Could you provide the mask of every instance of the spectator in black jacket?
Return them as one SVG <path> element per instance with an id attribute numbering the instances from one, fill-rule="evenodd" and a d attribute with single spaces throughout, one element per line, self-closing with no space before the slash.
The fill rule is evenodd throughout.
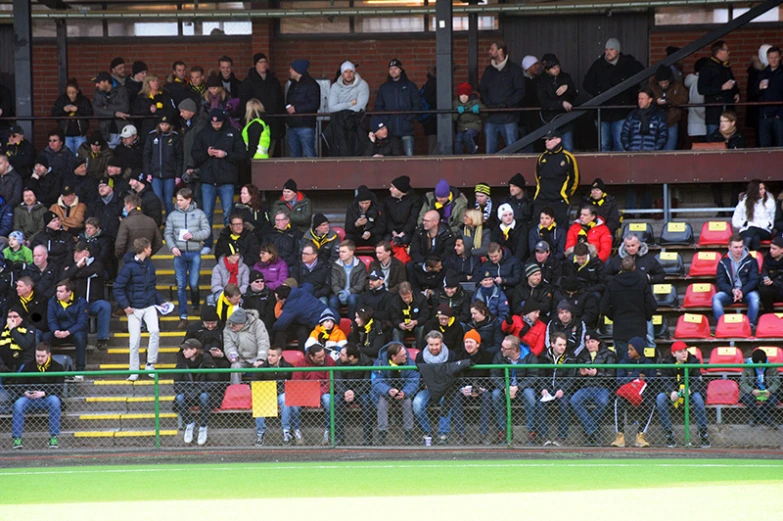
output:
<path id="1" fill-rule="evenodd" d="M 350 371 L 344 370 L 335 370 L 335 392 L 337 399 L 335 406 L 335 445 L 342 445 L 345 441 L 344 433 L 345 421 L 345 409 L 352 405 L 360 405 L 363 431 L 363 446 L 373 445 L 373 426 L 376 413 L 372 398 L 371 371 Z M 340 357 L 337 367 L 366 366 L 374 365 L 374 360 L 361 352 L 355 344 L 349 343 L 340 349 Z"/>
<path id="2" fill-rule="evenodd" d="M 726 110 L 733 110 L 733 103 L 740 102 L 740 94 L 729 61 L 730 52 L 728 46 L 724 40 L 718 40 L 711 45 L 711 59 L 700 69 L 698 81 L 698 92 L 704 96 L 706 104 L 724 104 L 720 106 L 706 107 L 705 120 L 708 137 L 718 130 L 720 115 Z"/>
<path id="3" fill-rule="evenodd" d="M 586 437 L 585 442 L 586 446 L 599 446 L 603 444 L 599 440 L 602 421 L 610 404 L 610 397 L 614 389 L 615 370 L 599 367 L 605 364 L 615 364 L 616 360 L 614 353 L 607 349 L 594 330 L 587 330 L 585 334 L 585 348 L 576 359 L 577 364 L 589 364 L 599 366 L 594 368 L 579 368 L 578 373 L 578 379 L 574 384 L 576 389 L 570 400 L 571 407 L 582 426 Z M 587 405 L 593 405 L 592 409 L 588 409 Z"/>
<path id="4" fill-rule="evenodd" d="M 410 177 L 403 175 L 392 180 L 389 188 L 390 196 L 384 199 L 382 214 L 384 225 L 384 238 L 397 246 L 404 246 L 409 244 L 416 229 L 418 216 L 424 201 L 413 190 L 410 184 Z"/>
<path id="5" fill-rule="evenodd" d="M 279 210 L 273 215 L 274 223 L 274 228 L 272 232 L 264 238 L 263 244 L 270 243 L 276 246 L 280 257 L 285 261 L 288 266 L 292 266 L 296 265 L 300 251 L 300 246 L 301 234 L 296 227 L 292 227 L 289 215 L 286 210 Z"/>
<path id="6" fill-rule="evenodd" d="M 291 156 L 295 158 L 302 157 L 316 157 L 315 148 L 315 132 L 316 120 L 315 116 L 294 117 L 295 114 L 312 114 L 317 112 L 320 106 L 320 88 L 318 84 L 307 72 L 310 64 L 308 60 L 299 59 L 292 62 L 289 71 L 291 81 L 286 98 L 286 110 L 291 117 L 287 118 L 288 130 L 287 138 Z"/>
<path id="7" fill-rule="evenodd" d="M 307 243 L 302 247 L 301 256 L 301 260 L 289 268 L 289 275 L 296 280 L 300 288 L 308 283 L 312 288 L 312 295 L 328 306 L 328 302 L 331 291 L 331 266 L 326 262 L 319 258 L 315 246 L 311 243 Z"/>
<path id="8" fill-rule="evenodd" d="M 23 128 L 17 125 L 15 125 L 9 128 L 9 135 L 7 141 L 0 141 L 0 155 L 7 157 L 9 163 L 25 182 L 29 179 L 35 163 L 36 155 L 35 149 L 33 143 L 25 138 Z"/>
<path id="9" fill-rule="evenodd" d="M 559 289 L 554 292 L 554 301 L 557 302 L 567 301 L 571 304 L 574 310 L 575 317 L 583 322 L 587 328 L 591 329 L 596 327 L 600 313 L 599 306 L 599 302 L 594 293 L 584 290 L 583 285 L 577 277 L 567 277 L 561 281 Z"/>
<path id="10" fill-rule="evenodd" d="M 443 342 L 447 347 L 452 346 L 451 350 L 456 350 L 461 345 L 463 336 L 465 331 L 464 326 L 453 313 L 453 310 L 446 304 L 442 303 L 435 308 L 433 316 L 424 324 L 424 332 L 435 331 L 440 332 L 443 337 Z"/>
<path id="11" fill-rule="evenodd" d="M 49 262 L 58 274 L 60 269 L 70 260 L 74 246 L 73 237 L 63 229 L 58 216 L 49 210 L 44 216 L 44 222 L 45 226 L 44 230 L 32 238 L 30 246 L 33 250 L 34 264 L 39 267 L 39 263 L 36 260 L 35 248 L 38 246 L 43 246 L 44 250 L 41 254 L 49 254 L 44 256 L 42 263 L 45 268 Z M 49 288 L 53 295 L 54 288 Z"/>
<path id="12" fill-rule="evenodd" d="M 443 304 L 448 305 L 457 321 L 461 323 L 467 323 L 471 320 L 470 307 L 472 296 L 462 287 L 458 276 L 453 274 L 447 274 L 444 280 L 443 289 L 439 291 L 434 299 L 433 308 Z"/>
<path id="13" fill-rule="evenodd" d="M 370 271 L 374 270 L 384 274 L 384 286 L 393 294 L 397 294 L 401 283 L 407 281 L 407 273 L 404 264 L 398 259 L 392 256 L 392 246 L 390 242 L 383 240 L 375 245 L 376 260 L 372 261 L 368 269 Z"/>
<path id="14" fill-rule="evenodd" d="M 575 363 L 575 358 L 567 352 L 567 338 L 565 333 L 560 332 L 551 335 L 549 346 L 541 358 L 541 363 L 562 366 L 555 369 L 545 369 L 540 372 L 543 380 L 540 393 L 543 398 L 539 402 L 539 413 L 541 417 L 539 435 L 544 441 L 544 446 L 552 445 L 558 447 L 563 445 L 568 436 L 569 426 L 571 417 L 570 401 L 576 370 L 567 366 Z M 558 413 L 558 419 L 557 438 L 553 439 L 548 436 L 547 406 L 557 403 Z"/>
<path id="15" fill-rule="evenodd" d="M 598 215 L 609 229 L 613 237 L 620 226 L 620 216 L 616 200 L 614 197 L 606 193 L 606 187 L 601 178 L 596 178 L 591 185 L 590 195 L 586 197 L 584 201 L 596 207 Z"/>
<path id="16" fill-rule="evenodd" d="M 60 273 L 60 278 L 71 280 L 74 286 L 74 295 L 85 299 L 87 303 L 87 311 L 90 316 L 95 316 L 97 320 L 97 349 L 102 350 L 107 349 L 109 334 L 109 327 L 112 309 L 110 303 L 106 300 L 104 284 L 104 268 L 103 263 L 95 258 L 90 251 L 86 243 L 80 242 L 74 249 L 72 262 L 63 267 Z"/>
<path id="17" fill-rule="evenodd" d="M 28 185 L 34 192 L 38 200 L 47 208 L 56 203 L 61 192 L 63 175 L 56 173 L 50 168 L 48 159 L 44 155 L 40 155 L 35 159 L 35 163 L 31 177 L 28 181 Z"/>
<path id="18" fill-rule="evenodd" d="M 277 401 L 281 414 L 282 441 L 284 445 L 290 445 L 294 439 L 297 445 L 303 445 L 303 440 L 298 423 L 292 426 L 291 406 L 285 406 L 285 380 L 291 380 L 293 373 L 289 371 L 273 371 L 253 373 L 253 379 L 263 381 L 275 381 L 277 388 Z M 272 345 L 267 352 L 267 359 L 256 367 L 286 369 L 295 367 L 282 357 L 282 347 Z M 266 429 L 266 422 L 264 417 L 257 417 L 255 421 L 256 438 L 255 447 L 263 446 Z"/>
<path id="19" fill-rule="evenodd" d="M 523 274 L 520 278 L 522 282 L 509 289 L 508 295 L 511 314 L 518 314 L 527 301 L 532 301 L 537 303 L 541 312 L 541 319 L 544 321 L 548 320 L 549 315 L 553 307 L 553 297 L 554 291 L 553 287 L 543 281 L 543 274 L 541 269 L 536 263 L 530 263 L 525 266 Z"/>
<path id="20" fill-rule="evenodd" d="M 370 132 L 368 136 L 368 141 L 364 150 L 364 156 L 369 157 L 404 156 L 402 143 L 398 137 L 389 135 L 388 128 L 380 117 L 376 116 L 371 119 L 370 128 Z"/>
<path id="21" fill-rule="evenodd" d="M 525 189 L 526 182 L 521 173 L 516 173 L 509 181 L 508 185 L 509 189 L 509 195 L 504 202 L 510 205 L 514 212 L 514 219 L 526 225 L 530 225 L 533 218 L 533 201 Z"/>
<path id="22" fill-rule="evenodd" d="M 578 95 L 578 91 L 570 75 L 561 71 L 561 66 L 557 57 L 553 54 L 545 54 L 542 58 L 544 74 L 538 78 L 537 85 L 538 95 L 542 109 L 541 118 L 544 123 L 549 123 L 560 115 L 571 111 Z M 570 152 L 574 152 L 573 131 L 570 124 L 560 128 L 563 135 L 563 148 Z"/>
<path id="23" fill-rule="evenodd" d="M 526 259 L 528 255 L 528 227 L 524 223 L 516 221 L 512 207 L 508 204 L 502 204 L 497 211 L 499 225 L 491 231 L 490 237 L 492 242 L 500 246 L 519 261 Z"/>
<path id="24" fill-rule="evenodd" d="M 536 381 L 539 374 L 539 369 L 527 368 L 523 366 L 538 363 L 536 356 L 529 352 L 523 354 L 520 344 L 520 339 L 512 335 L 507 335 L 502 342 L 501 349 L 494 357 L 492 364 L 513 364 L 517 367 L 508 371 L 508 397 L 511 401 L 512 406 L 519 403 L 518 398 L 524 403 L 528 438 L 527 443 L 533 445 L 538 444 L 536 433 L 540 424 L 540 417 L 536 414 L 537 408 L 537 391 L 538 385 Z M 503 369 L 491 369 L 490 374 L 492 389 L 492 402 L 497 428 L 497 443 L 506 444 L 507 429 L 506 400 L 506 383 Z"/>
<path id="25" fill-rule="evenodd" d="M 58 121 L 58 125 L 65 137 L 65 145 L 75 156 L 80 145 L 86 141 L 86 137 L 89 126 L 89 119 L 80 119 L 80 118 L 92 116 L 93 110 L 91 102 L 81 91 L 75 77 L 67 80 L 65 92 L 57 98 L 51 112 L 51 116 L 65 118 Z"/>
<path id="26" fill-rule="evenodd" d="M 104 234 L 112 238 L 116 238 L 124 206 L 123 195 L 117 192 L 112 186 L 111 179 L 107 177 L 103 177 L 98 181 L 97 190 L 97 196 L 92 204 L 88 205 L 87 210 L 85 215 L 87 219 L 92 218 L 99 218 L 100 226 Z"/>
<path id="27" fill-rule="evenodd" d="M 185 334 L 184 340 L 195 339 L 201 343 L 205 351 L 209 353 L 218 368 L 229 368 L 231 365 L 223 350 L 223 330 L 219 325 L 219 318 L 215 307 L 209 306 L 205 306 L 201 314 L 201 321 L 198 323 L 193 323 L 189 324 Z M 220 378 L 221 380 L 228 381 L 229 377 L 229 373 L 223 373 Z"/>
<path id="28" fill-rule="evenodd" d="M 137 128 L 131 124 L 125 124 L 119 134 L 120 142 L 114 149 L 114 157 L 117 165 L 124 169 L 128 169 L 132 170 L 141 169 L 143 165 L 143 151 L 141 139 L 139 138 Z"/>
<path id="29" fill-rule="evenodd" d="M 182 137 L 173 128 L 174 123 L 179 120 L 172 107 L 166 107 L 158 112 L 158 124 L 146 137 L 143 155 L 144 172 L 151 177 L 153 191 L 164 204 L 167 216 L 172 213 L 176 182 L 181 176 L 183 169 L 183 152 Z"/>
<path id="30" fill-rule="evenodd" d="M 780 66 L 781 62 L 781 51 L 779 47 L 770 47 L 766 53 L 769 64 L 759 75 L 758 82 L 749 86 L 749 91 L 756 93 L 760 102 L 783 102 L 783 70 Z M 759 112 L 759 147 L 783 146 L 783 106 L 761 106 Z"/>
<path id="31" fill-rule="evenodd" d="M 249 284 L 246 292 L 242 297 L 242 307 L 245 309 L 251 309 L 256 310 L 267 331 L 271 331 L 275 320 L 275 315 L 274 310 L 277 302 L 274 293 L 266 286 L 263 273 L 256 270 L 251 270 L 249 278 Z"/>
<path id="32" fill-rule="evenodd" d="M 129 182 L 131 193 L 136 193 L 141 200 L 141 210 L 143 214 L 153 219 L 159 228 L 163 223 L 162 216 L 162 203 L 160 199 L 153 190 L 148 175 L 139 170 L 132 173 Z"/>
<path id="33" fill-rule="evenodd" d="M 622 244 L 619 248 L 617 254 L 610 259 L 607 265 L 606 273 L 609 279 L 620 272 L 622 260 L 627 256 L 635 257 L 635 262 L 636 270 L 645 275 L 648 282 L 651 285 L 663 283 L 665 278 L 665 274 L 660 264 L 650 252 L 646 243 L 640 241 L 639 237 L 635 233 L 630 233 L 625 236 Z"/>
<path id="34" fill-rule="evenodd" d="M 457 394 L 452 406 L 454 429 L 457 439 L 453 441 L 457 444 L 465 443 L 465 430 L 464 409 L 466 405 L 479 405 L 479 432 L 483 446 L 491 444 L 491 440 L 489 436 L 492 406 L 491 397 L 492 391 L 489 377 L 490 371 L 486 369 L 473 369 L 459 380 Z M 492 363 L 494 357 L 481 345 L 481 336 L 474 330 L 470 330 L 464 334 L 462 347 L 457 350 L 457 360 L 469 360 L 476 365 L 488 365 Z"/>
<path id="35" fill-rule="evenodd" d="M 411 240 L 410 255 L 412 263 L 408 265 L 409 275 L 409 280 L 412 280 L 411 271 L 413 263 L 422 263 L 427 256 L 435 256 L 442 258 L 444 254 L 450 251 L 454 243 L 454 237 L 448 225 L 442 222 L 437 211 L 431 210 L 426 213 L 422 222 L 421 226 L 417 228 Z"/>
<path id="36" fill-rule="evenodd" d="M 29 274 L 24 273 L 23 276 L 17 279 L 13 293 L 9 293 L 8 300 L 8 308 L 11 309 L 17 308 L 21 310 L 20 317 L 28 324 L 37 331 L 41 333 L 45 333 L 49 331 L 48 322 L 48 301 L 53 293 L 49 294 L 43 291 L 36 290 L 35 283 Z M 53 279 L 50 286 L 56 283 Z"/>
<path id="37" fill-rule="evenodd" d="M 424 336 L 427 331 L 424 324 L 429 320 L 429 306 L 426 297 L 420 293 L 413 291 L 410 283 L 402 282 L 399 286 L 399 294 L 393 296 L 390 300 L 389 307 L 390 321 L 392 325 L 392 337 L 395 341 L 403 342 L 406 336 L 414 335 L 416 340 L 416 346 L 423 345 Z"/>
<path id="38" fill-rule="evenodd" d="M 707 133 L 707 142 L 725 143 L 727 149 L 742 149 L 746 148 L 746 140 L 744 134 L 737 128 L 737 114 L 732 110 L 727 110 L 719 115 L 719 122 L 716 129 L 711 133 Z M 720 187 L 720 184 L 715 184 L 714 186 Z M 721 200 L 715 200 L 717 204 Z M 723 206 L 722 201 L 720 206 Z"/>
<path id="39" fill-rule="evenodd" d="M 35 358 L 36 331 L 25 319 L 25 311 L 21 305 L 14 304 L 7 313 L 5 326 L 0 331 L 0 364 L 5 366 L 4 371 L 13 372 L 19 371 L 23 365 L 33 362 Z"/>
<path id="40" fill-rule="evenodd" d="M 352 329 L 348 339 L 349 342 L 355 344 L 363 354 L 373 359 L 376 359 L 380 350 L 389 340 L 389 328 L 380 320 L 375 318 L 374 311 L 370 308 L 360 308 L 356 310 L 354 319 L 352 321 Z"/>
<path id="41" fill-rule="evenodd" d="M 549 243 L 540 240 L 534 247 L 534 252 L 527 261 L 525 265 L 533 264 L 537 264 L 542 272 L 542 277 L 544 282 L 551 285 L 556 285 L 560 282 L 562 274 L 562 268 L 561 261 L 555 256 L 551 252 Z"/>
<path id="42" fill-rule="evenodd" d="M 588 244 L 582 243 L 574 245 L 574 251 L 573 255 L 566 259 L 563 265 L 562 277 L 575 277 L 583 283 L 585 290 L 595 293 L 596 297 L 600 299 L 606 287 L 605 265 L 598 257 L 594 257 L 589 254 Z"/>
<path id="43" fill-rule="evenodd" d="M 345 224 L 346 239 L 352 240 L 358 246 L 375 246 L 382 238 L 383 231 L 379 228 L 381 212 L 376 196 L 364 185 L 360 185 L 357 190 L 357 194 L 353 201 L 346 211 Z"/>
<path id="44" fill-rule="evenodd" d="M 189 445 L 193 440 L 196 422 L 191 411 L 191 407 L 199 407 L 198 420 L 198 435 L 197 442 L 199 446 L 205 445 L 208 437 L 208 425 L 210 416 L 222 393 L 218 383 L 219 375 L 213 372 L 199 373 L 174 373 L 174 389 L 175 397 L 172 409 L 179 414 L 185 426 L 184 442 Z M 209 353 L 204 351 L 202 344 L 196 339 L 192 338 L 183 342 L 177 355 L 176 369 L 213 369 L 217 366 Z"/>
<path id="45" fill-rule="evenodd" d="M 769 313 L 774 311 L 774 303 L 779 302 L 783 300 L 783 236 L 778 235 L 772 239 L 769 251 L 764 257 L 761 276 L 758 288 L 759 297 L 761 301 L 764 311 Z"/>
<path id="46" fill-rule="evenodd" d="M 242 214 L 234 210 L 229 218 L 229 225 L 224 228 L 221 232 L 214 249 L 215 260 L 219 260 L 222 255 L 230 256 L 228 244 L 233 244 L 237 245 L 241 256 L 248 268 L 252 268 L 259 259 L 259 249 L 260 245 L 256 236 L 253 232 L 245 228 Z"/>
<path id="47" fill-rule="evenodd" d="M 357 308 L 369 308 L 373 309 L 376 320 L 387 322 L 391 321 L 391 310 L 392 296 L 385 287 L 383 272 L 371 270 L 367 275 L 367 287 L 363 292 L 359 294 Z"/>
<path id="48" fill-rule="evenodd" d="M 435 292 L 442 288 L 445 272 L 441 261 L 439 257 L 433 255 L 426 258 L 424 262 L 420 263 L 410 263 L 409 280 L 414 291 L 423 294 L 428 301 L 433 298 Z"/>
<path id="49" fill-rule="evenodd" d="M 271 115 L 283 114 L 285 110 L 283 91 L 279 81 L 271 69 L 267 56 L 260 52 L 253 55 L 254 67 L 249 69 L 246 78 L 242 82 L 239 88 L 240 108 L 244 110 L 247 102 L 251 99 L 257 99 L 263 104 L 266 114 Z M 269 123 L 271 134 L 271 140 L 268 154 L 273 157 L 278 141 L 282 139 L 285 133 L 284 119 L 277 117 L 269 118 Z"/>
<path id="50" fill-rule="evenodd" d="M 474 273 L 478 270 L 481 265 L 481 258 L 472 255 L 472 251 L 473 242 L 471 238 L 463 235 L 456 238 L 454 242 L 454 246 L 451 251 L 446 253 L 444 257 L 443 264 L 447 274 L 457 276 L 460 282 L 467 282 L 473 280 Z"/>
<path id="51" fill-rule="evenodd" d="M 409 80 L 400 60 L 392 59 L 389 63 L 387 81 L 379 87 L 376 97 L 375 111 L 392 111 L 407 112 L 420 110 L 421 101 L 418 88 L 415 83 Z M 384 126 L 388 127 L 391 136 L 400 139 L 405 156 L 412 156 L 414 149 L 414 122 L 416 118 L 416 114 L 399 114 L 401 115 L 384 116 L 380 118 Z"/>
<path id="52" fill-rule="evenodd" d="M 537 225 L 532 226 L 528 236 L 528 245 L 531 252 L 535 250 L 537 253 L 540 248 L 543 253 L 543 245 L 546 245 L 546 253 L 553 252 L 551 258 L 559 264 L 565 257 L 565 247 L 568 228 L 564 226 L 560 228 L 555 220 L 555 212 L 553 208 L 547 206 L 540 209 L 538 217 L 539 221 Z"/>
<path id="53" fill-rule="evenodd" d="M 506 43 L 500 39 L 492 42 L 488 51 L 492 62 L 486 68 L 482 76 L 479 89 L 483 103 L 490 109 L 514 108 L 519 106 L 525 95 L 525 88 L 524 75 L 521 67 L 509 59 Z M 494 154 L 498 149 L 498 135 L 502 136 L 506 147 L 518 140 L 518 123 L 520 118 L 518 112 L 497 112 L 489 115 L 485 123 L 486 147 L 486 154 Z"/>
<path id="54" fill-rule="evenodd" d="M 78 237 L 81 241 L 85 242 L 90 251 L 92 257 L 102 264 L 110 279 L 113 279 L 116 272 L 116 258 L 114 254 L 114 238 L 106 235 L 101 227 L 101 221 L 96 217 L 90 217 L 85 220 L 85 231 Z"/>
<path id="55" fill-rule="evenodd" d="M 8 157 L 4 155 L 0 155 L 0 196 L 6 204 L 13 208 L 22 202 L 23 182 L 21 177 L 10 164 Z"/>

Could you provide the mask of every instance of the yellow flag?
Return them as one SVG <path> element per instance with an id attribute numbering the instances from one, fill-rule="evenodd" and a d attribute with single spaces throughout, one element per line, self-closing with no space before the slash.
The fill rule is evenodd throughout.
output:
<path id="1" fill-rule="evenodd" d="M 277 392 L 277 386 L 275 381 L 255 381 L 251 383 L 252 397 L 252 415 L 254 418 L 265 417 L 277 417 L 278 413 Z"/>

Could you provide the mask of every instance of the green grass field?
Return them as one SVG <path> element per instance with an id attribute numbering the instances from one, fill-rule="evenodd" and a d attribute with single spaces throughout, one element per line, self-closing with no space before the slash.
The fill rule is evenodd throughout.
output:
<path id="1" fill-rule="evenodd" d="M 700 485 L 767 485 L 783 490 L 783 461 L 718 459 L 603 460 L 411 461 L 344 462 L 326 463 L 252 463 L 53 467 L 43 468 L 0 469 L 0 490 L 14 491 L 0 495 L 0 505 L 186 500 L 194 498 L 194 487 L 200 500 L 286 498 L 451 495 L 462 492 L 474 494 L 655 488 Z M 341 486 L 312 486 L 321 483 Z"/>

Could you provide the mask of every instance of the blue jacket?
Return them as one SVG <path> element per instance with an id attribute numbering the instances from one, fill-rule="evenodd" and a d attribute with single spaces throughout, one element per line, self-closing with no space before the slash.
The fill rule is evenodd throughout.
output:
<path id="1" fill-rule="evenodd" d="M 0 236 L 7 237 L 13 230 L 13 220 L 14 208 L 0 197 Z"/>
<path id="2" fill-rule="evenodd" d="M 419 92 L 416 85 L 409 80 L 404 70 L 396 82 L 389 77 L 385 83 L 381 85 L 377 93 L 375 111 L 416 111 L 421 109 Z M 414 122 L 417 115 L 411 114 L 407 115 L 389 115 L 381 116 L 384 123 L 389 129 L 390 134 L 397 137 L 414 136 Z"/>
<path id="3" fill-rule="evenodd" d="M 668 128 L 664 114 L 656 108 L 652 108 L 648 115 L 649 133 L 643 136 L 640 131 L 641 121 L 638 109 L 633 110 L 624 121 L 621 134 L 621 140 L 624 150 L 629 151 L 643 151 L 662 150 L 668 139 Z"/>
<path id="4" fill-rule="evenodd" d="M 388 397 L 388 391 L 394 387 L 402 391 L 406 397 L 412 398 L 419 388 L 420 376 L 419 372 L 415 370 L 404 370 L 399 372 L 399 377 L 394 379 L 393 375 L 394 371 L 380 370 L 376 370 L 371 373 L 372 390 L 378 395 Z M 390 366 L 387 350 L 389 344 L 387 344 L 380 349 L 378 356 L 375 366 Z M 408 351 L 405 366 L 416 366 Z"/>
<path id="5" fill-rule="evenodd" d="M 621 386 L 638 378 L 640 374 L 644 374 L 649 386 L 654 381 L 650 378 L 656 375 L 656 370 L 645 368 L 644 365 L 653 364 L 653 360 L 648 358 L 643 355 L 637 360 L 631 360 L 627 355 L 617 363 L 619 364 L 636 364 L 638 368 L 630 369 L 617 369 L 616 376 L 616 383 Z"/>
<path id="6" fill-rule="evenodd" d="M 305 73 L 298 81 L 291 81 L 287 94 L 286 101 L 288 105 L 293 105 L 297 114 L 317 113 L 321 103 L 320 86 L 309 74 Z M 286 118 L 286 122 L 290 128 L 305 127 L 316 127 L 316 116 L 307 116 L 305 117 L 292 117 Z"/>
<path id="7" fill-rule="evenodd" d="M 743 252 L 739 265 L 738 275 L 743 295 L 745 298 L 751 292 L 756 290 L 759 280 L 758 264 L 756 258 L 750 255 L 746 247 Z M 730 257 L 728 255 L 721 259 L 717 269 L 716 284 L 718 292 L 724 292 L 731 295 L 734 284 Z"/>
<path id="8" fill-rule="evenodd" d="M 497 318 L 498 321 L 504 321 L 509 315 L 510 311 L 507 297 L 501 289 L 495 283 L 492 293 L 487 297 L 482 292 L 482 288 L 479 283 L 473 297 L 474 301 L 477 300 L 484 301 L 493 317 Z"/>
<path id="9" fill-rule="evenodd" d="M 280 331 L 284 330 L 295 323 L 307 326 L 311 328 L 318 324 L 321 314 L 327 307 L 304 288 L 291 288 L 290 294 L 282 308 L 282 313 L 273 326 L 273 331 Z"/>
<path id="10" fill-rule="evenodd" d="M 123 258 L 124 264 L 114 282 L 114 295 L 119 307 L 123 309 L 128 307 L 141 309 L 162 304 L 164 301 L 156 289 L 156 271 L 152 261 L 148 258 L 141 262 L 136 259 L 134 252 L 127 252 Z"/>
<path id="11" fill-rule="evenodd" d="M 58 301 L 56 296 L 51 298 L 48 305 L 48 323 L 49 329 L 53 332 L 59 330 L 64 331 L 66 330 L 72 335 L 79 333 L 87 334 L 88 330 L 88 322 L 87 303 L 83 298 L 73 295 L 71 304 L 64 308 Z"/>

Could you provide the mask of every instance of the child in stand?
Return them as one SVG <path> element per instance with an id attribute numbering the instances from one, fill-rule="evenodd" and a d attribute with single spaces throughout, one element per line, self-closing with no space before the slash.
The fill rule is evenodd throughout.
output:
<path id="1" fill-rule="evenodd" d="M 457 98 L 455 99 L 453 108 L 459 113 L 453 115 L 453 119 L 456 123 L 456 134 L 454 146 L 454 153 L 459 154 L 463 153 L 463 145 L 467 154 L 475 154 L 478 148 L 476 142 L 482 128 L 482 122 L 479 113 L 487 107 L 481 102 L 469 83 L 465 82 L 457 86 Z"/>
<path id="2" fill-rule="evenodd" d="M 33 260 L 32 252 L 24 243 L 25 238 L 23 232 L 19 231 L 14 231 L 9 234 L 7 247 L 3 249 L 2 253 L 7 263 L 32 264 Z"/>
<path id="3" fill-rule="evenodd" d="M 347 342 L 347 338 L 345 334 L 336 324 L 336 318 L 333 312 L 327 307 L 322 313 L 320 317 L 319 324 L 314 328 L 305 344 L 305 353 L 312 344 L 319 344 L 325 347 L 327 353 L 334 359 L 339 359 L 340 350 Z"/>

